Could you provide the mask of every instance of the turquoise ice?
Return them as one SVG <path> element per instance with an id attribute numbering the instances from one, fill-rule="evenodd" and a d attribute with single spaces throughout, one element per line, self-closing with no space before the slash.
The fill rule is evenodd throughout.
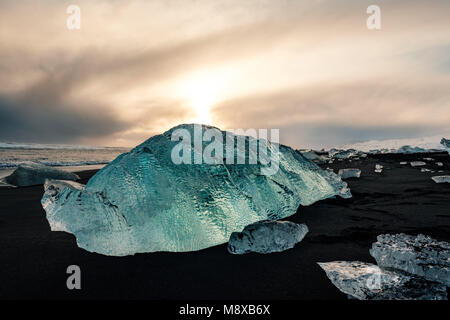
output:
<path id="1" fill-rule="evenodd" d="M 448 139 L 442 138 L 440 143 L 442 144 L 449 154 L 450 154 L 450 140 Z"/>
<path id="2" fill-rule="evenodd" d="M 62 181 L 47 181 L 42 203 L 52 230 L 69 232 L 76 236 L 78 246 L 92 252 L 117 256 L 129 255 L 141 252 L 170 251 L 177 252 L 198 250 L 227 242 L 232 232 L 242 231 L 245 226 L 261 220 L 277 220 L 294 214 L 300 205 L 309 205 L 319 200 L 335 196 L 350 197 L 350 192 L 345 182 L 332 172 L 323 170 L 294 150 L 282 145 L 267 143 L 269 150 L 267 157 L 272 160 L 277 157 L 280 169 L 273 175 L 260 174 L 264 163 L 258 160 L 256 164 L 227 164 L 218 160 L 212 164 L 174 164 L 171 157 L 173 148 L 180 145 L 180 141 L 172 141 L 171 137 L 174 130 L 183 129 L 194 135 L 194 125 L 180 125 L 160 135 L 154 136 L 130 151 L 119 156 L 91 178 L 86 186 Z M 235 144 L 234 156 L 242 156 L 244 150 Z M 245 149 L 256 140 L 251 137 L 245 137 Z M 216 129 L 222 136 L 237 137 L 230 133 Z M 192 143 L 191 156 L 199 152 Z M 208 142 L 202 142 L 203 150 L 208 146 Z"/>

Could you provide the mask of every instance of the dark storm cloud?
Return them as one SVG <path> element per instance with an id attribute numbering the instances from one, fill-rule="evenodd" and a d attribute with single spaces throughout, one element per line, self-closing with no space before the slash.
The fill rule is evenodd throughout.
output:
<path id="1" fill-rule="evenodd" d="M 65 99 L 64 95 L 70 88 L 63 80 L 49 76 L 43 80 L 19 93 L 7 95 L 0 93 L 0 117 L 1 121 L 0 136 L 2 141 L 59 142 L 74 142 L 83 137 L 96 136 L 107 136 L 115 132 L 123 130 L 127 124 L 119 120 L 104 106 L 93 103 L 76 104 Z"/>
<path id="2" fill-rule="evenodd" d="M 0 140 L 60 142 L 73 142 L 83 138 L 94 137 L 99 138 L 131 129 L 154 131 L 153 125 L 163 122 L 168 118 L 181 118 L 192 113 L 179 102 L 170 105 L 166 100 L 158 104 L 150 103 L 143 109 L 142 116 L 134 119 L 134 123 L 118 120 L 118 115 L 103 104 L 78 100 L 74 101 L 73 96 L 79 89 L 92 84 L 102 87 L 105 93 L 129 89 L 144 82 L 147 86 L 159 82 L 178 74 L 181 69 L 185 72 L 201 63 L 207 67 L 208 61 L 215 63 L 238 56 L 247 55 L 267 44 L 264 40 L 269 34 L 279 33 L 287 27 L 275 25 L 271 28 L 266 25 L 268 31 L 264 35 L 259 32 L 261 25 L 255 24 L 189 40 L 170 46 L 137 52 L 104 52 L 98 49 L 91 48 L 74 56 L 60 52 L 54 53 L 34 66 L 34 71 L 42 74 L 41 79 L 17 93 L 12 94 L 0 93 L 0 116 L 2 123 L 0 130 Z M 31 72 L 23 66 L 23 62 L 33 58 L 27 58 L 28 52 L 24 51 L 6 55 L 10 60 L 0 64 L 0 69 L 6 71 L 1 77 L 4 82 L 6 76 L 14 71 Z M 225 49 L 229 44 L 236 44 L 234 51 L 230 52 Z M 138 105 L 123 107 L 139 109 Z"/>

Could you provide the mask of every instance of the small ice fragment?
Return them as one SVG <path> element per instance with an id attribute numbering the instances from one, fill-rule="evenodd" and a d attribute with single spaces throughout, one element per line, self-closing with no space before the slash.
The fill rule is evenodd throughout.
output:
<path id="1" fill-rule="evenodd" d="M 383 166 L 378 164 L 376 164 L 375 167 L 375 172 L 377 173 L 381 173 L 383 170 Z"/>
<path id="2" fill-rule="evenodd" d="M 434 182 L 439 183 L 450 183 L 450 176 L 448 175 L 446 176 L 433 176 L 432 179 Z"/>
<path id="3" fill-rule="evenodd" d="M 31 162 L 26 162 L 21 164 L 11 175 L 5 177 L 5 182 L 12 185 L 21 187 L 24 186 L 28 186 L 44 184 L 46 179 L 69 180 L 75 181 L 81 178 L 76 174 L 58 169 L 44 165 L 39 163 Z"/>
<path id="4" fill-rule="evenodd" d="M 410 163 L 412 167 L 421 166 L 426 165 L 426 163 L 422 161 L 414 161 Z"/>
<path id="5" fill-rule="evenodd" d="M 338 173 L 341 177 L 342 179 L 353 178 L 359 178 L 361 173 L 361 170 L 356 168 L 350 168 L 346 169 L 340 169 Z"/>
<path id="6" fill-rule="evenodd" d="M 400 270 L 428 280 L 438 282 L 450 287 L 450 244 L 443 241 L 438 241 L 422 234 L 414 236 L 403 234 L 382 234 L 377 237 L 377 242 L 373 243 L 372 247 L 369 251 L 371 256 L 375 259 L 379 267 L 384 268 Z"/>
<path id="7" fill-rule="evenodd" d="M 328 158 L 322 155 L 318 155 L 314 150 L 299 150 L 299 151 L 305 158 L 319 164 L 325 164 L 328 159 Z"/>
<path id="8" fill-rule="evenodd" d="M 443 163 L 441 162 L 436 162 L 435 164 L 438 166 L 443 166 Z"/>
<path id="9" fill-rule="evenodd" d="M 405 165 L 409 163 L 405 161 L 404 161 L 399 163 L 402 165 Z"/>
<path id="10" fill-rule="evenodd" d="M 356 261 L 351 262 L 343 261 L 335 261 L 326 263 L 318 263 L 321 268 L 325 271 L 327 276 L 336 287 L 344 293 L 354 298 L 361 300 L 447 300 L 446 288 L 444 284 L 429 281 L 416 276 L 390 270 L 385 270 L 375 265 L 368 263 Z"/>
<path id="11" fill-rule="evenodd" d="M 430 161 L 434 161 L 434 159 L 432 158 L 423 158 L 423 160 Z"/>
<path id="12" fill-rule="evenodd" d="M 285 251 L 292 248 L 305 237 L 308 232 L 308 227 L 303 224 L 298 224 L 288 221 L 278 221 L 264 220 L 246 226 L 242 232 L 233 232 L 230 237 L 228 244 L 228 251 L 233 254 L 243 254 L 251 252 L 264 253 L 262 254 Z"/>
<path id="13" fill-rule="evenodd" d="M 425 168 L 421 168 L 421 172 L 432 172 L 432 170 Z"/>

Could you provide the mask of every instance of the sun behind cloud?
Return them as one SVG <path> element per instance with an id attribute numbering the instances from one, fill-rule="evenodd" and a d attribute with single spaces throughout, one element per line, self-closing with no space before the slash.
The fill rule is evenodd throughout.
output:
<path id="1" fill-rule="evenodd" d="M 196 74 L 183 82 L 182 87 L 182 94 L 190 107 L 196 112 L 196 118 L 192 119 L 192 122 L 211 125 L 212 121 L 210 111 L 212 106 L 218 102 L 219 83 L 215 81 L 213 75 L 201 74 Z"/>

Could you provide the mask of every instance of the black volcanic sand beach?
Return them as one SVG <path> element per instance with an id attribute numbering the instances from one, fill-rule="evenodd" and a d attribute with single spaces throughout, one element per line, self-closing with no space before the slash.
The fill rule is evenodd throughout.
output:
<path id="1" fill-rule="evenodd" d="M 444 241 L 450 241 L 450 184 L 436 184 L 431 179 L 432 175 L 450 175 L 450 156 L 445 153 L 371 156 L 359 161 L 336 161 L 322 167 L 341 168 L 362 168 L 361 179 L 347 179 L 353 194 L 353 199 L 328 199 L 307 207 L 300 207 L 297 213 L 287 219 L 299 223 L 306 223 L 311 230 L 305 239 L 294 248 L 284 252 L 265 255 L 249 254 L 240 256 L 228 254 L 225 244 L 196 252 L 184 253 L 151 253 L 125 257 L 110 257 L 88 252 L 77 247 L 74 236 L 63 232 L 51 232 L 40 202 L 43 191 L 43 186 L 21 188 L 0 188 L 0 298 L 124 298 L 177 299 L 347 299 L 345 295 L 333 286 L 316 262 L 324 262 L 338 260 L 356 260 L 374 262 L 368 251 L 378 234 L 403 232 L 414 235 L 422 233 Z M 82 274 L 82 289 L 69 291 L 66 287 L 66 268 L 71 264 L 80 265 Z M 425 157 L 433 157 L 435 161 L 427 161 L 426 168 L 445 171 L 441 173 L 424 173 L 409 165 L 399 165 L 400 161 L 421 160 Z M 94 171 L 80 172 L 84 184 Z M 382 174 L 373 172 L 376 163 L 385 166 Z M 435 160 L 444 163 L 444 167 L 436 167 Z"/>

